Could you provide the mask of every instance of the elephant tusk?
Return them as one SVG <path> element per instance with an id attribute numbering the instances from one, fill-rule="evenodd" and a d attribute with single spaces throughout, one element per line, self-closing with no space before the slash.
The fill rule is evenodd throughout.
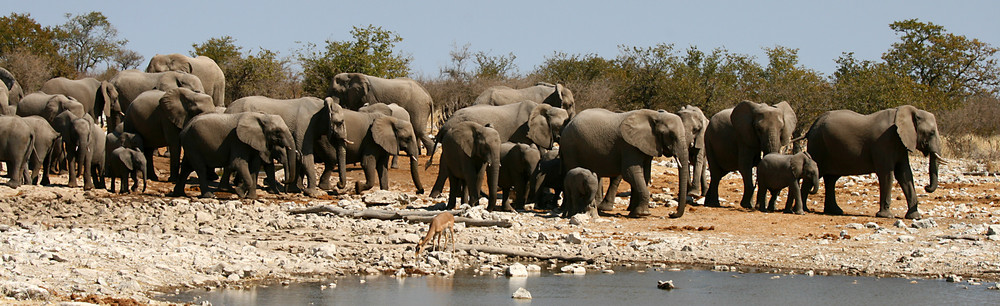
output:
<path id="1" fill-rule="evenodd" d="M 412 155 L 410 155 L 410 160 L 414 162 L 417 161 L 417 157 Z"/>
<path id="2" fill-rule="evenodd" d="M 347 139 L 344 139 L 344 141 L 346 144 L 350 144 L 353 145 L 354 143 L 354 142 Z"/>
<path id="3" fill-rule="evenodd" d="M 951 163 L 951 161 L 942 157 L 939 153 L 934 153 L 935 156 L 938 160 L 939 164 L 944 165 Z"/>

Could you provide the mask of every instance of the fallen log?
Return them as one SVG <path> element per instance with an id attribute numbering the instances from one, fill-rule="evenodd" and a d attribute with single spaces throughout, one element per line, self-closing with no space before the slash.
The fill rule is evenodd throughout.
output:
<path id="1" fill-rule="evenodd" d="M 437 211 L 390 211 L 374 209 L 355 210 L 351 210 L 329 205 L 322 205 L 301 209 L 293 209 L 288 212 L 294 215 L 298 214 L 327 213 L 340 216 L 364 219 L 395 220 L 401 219 L 411 222 L 416 222 L 429 223 L 433 217 L 441 213 L 448 212 L 454 215 L 464 213 L 464 210 Z M 466 226 L 477 227 L 485 227 L 494 226 L 506 228 L 512 227 L 511 223 L 507 221 L 484 220 L 461 217 L 455 217 L 455 223 L 465 223 Z"/>
<path id="2" fill-rule="evenodd" d="M 535 258 L 541 260 L 545 260 L 554 259 L 567 262 L 582 262 L 593 263 L 595 260 L 587 258 L 574 256 L 566 256 L 555 254 L 546 254 L 536 253 L 531 251 L 519 250 L 512 248 L 506 248 L 486 246 L 458 245 L 455 247 L 460 250 L 469 251 L 474 250 L 478 252 L 518 257 Z"/>
<path id="3" fill-rule="evenodd" d="M 455 217 L 455 223 L 465 223 L 466 226 L 475 227 L 484 227 L 495 226 L 499 227 L 506 228 L 512 227 L 512 223 L 507 221 L 486 220 L 478 219 L 474 219 L 463 217 Z M 430 223 L 433 216 L 405 216 L 403 219 L 409 222 L 415 222 Z"/>

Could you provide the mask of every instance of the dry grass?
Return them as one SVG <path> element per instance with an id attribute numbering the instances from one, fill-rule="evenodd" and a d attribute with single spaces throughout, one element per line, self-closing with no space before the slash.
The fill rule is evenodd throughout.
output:
<path id="1" fill-rule="evenodd" d="M 964 134 L 966 135 L 946 136 L 942 136 L 943 144 L 943 152 L 944 156 L 970 159 L 977 162 L 969 167 L 976 167 L 964 170 L 974 172 L 987 171 L 993 173 L 1000 172 L 1000 135 L 981 136 L 972 134 Z"/>

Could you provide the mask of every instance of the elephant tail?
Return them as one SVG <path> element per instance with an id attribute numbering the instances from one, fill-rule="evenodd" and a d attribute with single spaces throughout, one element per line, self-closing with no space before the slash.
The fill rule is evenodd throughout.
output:
<path id="1" fill-rule="evenodd" d="M 810 126 L 806 131 L 799 136 L 791 140 L 792 143 L 800 141 L 804 139 L 808 138 L 813 129 L 821 118 L 817 118 Z"/>
<path id="2" fill-rule="evenodd" d="M 446 134 L 446 129 L 441 128 L 435 136 L 433 143 L 427 150 L 427 154 L 429 157 L 425 166 L 425 170 L 431 166 L 436 149 L 441 140 Z"/>

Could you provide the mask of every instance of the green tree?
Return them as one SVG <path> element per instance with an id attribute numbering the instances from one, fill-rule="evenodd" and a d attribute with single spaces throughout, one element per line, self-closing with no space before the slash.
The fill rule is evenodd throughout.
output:
<path id="1" fill-rule="evenodd" d="M 915 82 L 915 80 L 904 74 L 900 74 L 886 63 L 854 59 L 853 53 L 845 53 L 835 61 L 838 66 L 832 77 L 834 87 L 832 99 L 832 104 L 837 108 L 849 109 L 859 113 L 866 114 L 906 104 L 910 104 L 924 108 L 922 95 L 924 86 Z"/>
<path id="2" fill-rule="evenodd" d="M 240 58 L 230 59 L 225 66 L 224 71 L 227 81 L 227 89 L 226 96 L 235 98 L 258 95 L 276 98 L 293 98 L 301 95 L 295 78 L 295 74 L 290 67 L 290 60 L 280 58 L 276 52 L 261 48 L 257 53 Z"/>
<path id="3" fill-rule="evenodd" d="M 615 66 L 613 62 L 593 54 L 580 55 L 578 54 L 571 55 L 563 52 L 555 52 L 552 56 L 546 57 L 543 63 L 534 72 L 541 80 L 545 80 L 549 82 L 568 84 L 592 81 L 605 78 L 613 71 Z"/>
<path id="4" fill-rule="evenodd" d="M 760 86 L 751 99 L 761 103 L 774 104 L 785 100 L 795 109 L 799 128 L 807 128 L 818 115 L 830 108 L 829 98 L 832 88 L 822 75 L 814 70 L 806 68 L 798 62 L 798 49 L 776 46 L 772 48 L 764 48 L 768 59 L 768 65 L 760 73 Z"/>
<path id="5" fill-rule="evenodd" d="M 670 69 L 678 60 L 673 44 L 659 44 L 653 47 L 644 48 L 623 46 L 619 47 L 621 54 L 615 59 L 616 69 L 616 77 L 621 81 L 615 91 L 615 102 L 622 110 L 630 110 L 640 108 L 655 108 L 659 105 L 667 104 L 665 98 L 665 89 L 662 85 L 669 75 Z"/>
<path id="6" fill-rule="evenodd" d="M 144 63 L 144 57 L 136 51 L 125 49 L 121 49 L 111 57 L 111 62 L 115 63 L 114 69 L 117 69 L 118 71 L 122 71 L 130 69 L 137 69 L 140 65 Z"/>
<path id="7" fill-rule="evenodd" d="M 512 52 L 505 55 L 501 55 L 493 56 L 483 51 L 475 53 L 475 61 L 477 65 L 475 72 L 475 76 L 478 78 L 495 79 L 505 79 L 513 77 L 513 74 L 516 69 L 516 65 L 513 63 L 516 57 Z"/>
<path id="8" fill-rule="evenodd" d="M 666 103 L 663 108 L 673 110 L 688 104 L 700 107 L 707 115 L 722 109 L 731 107 L 734 102 L 743 98 L 743 93 L 737 90 L 739 86 L 739 63 L 746 61 L 752 63 L 745 55 L 733 54 L 724 49 L 718 48 L 709 53 L 702 52 L 696 46 L 692 46 L 685 51 L 685 55 L 671 65 L 671 73 L 664 83 L 664 91 Z"/>
<path id="9" fill-rule="evenodd" d="M 916 18 L 890 23 L 890 28 L 900 35 L 900 41 L 892 44 L 892 48 L 881 56 L 890 69 L 896 70 L 900 74 L 908 76 L 917 83 L 926 86 L 922 89 L 929 91 L 928 98 L 937 97 L 926 106 L 932 109 L 948 109 L 960 104 L 963 98 L 980 93 L 996 93 L 1000 82 L 1000 69 L 997 65 L 996 54 L 998 49 L 976 39 L 970 39 L 964 36 L 947 33 L 944 27 L 928 22 L 920 22 Z"/>
<path id="10" fill-rule="evenodd" d="M 231 62 L 242 58 L 242 47 L 235 45 L 236 40 L 230 36 L 224 36 L 217 38 L 211 38 L 206 42 L 199 44 L 191 44 L 194 50 L 190 52 L 190 56 L 194 57 L 199 56 L 205 56 L 214 60 L 220 67 L 225 66 Z"/>
<path id="11" fill-rule="evenodd" d="M 357 72 L 384 78 L 391 78 L 407 76 L 410 71 L 410 64 L 412 58 L 396 50 L 396 44 L 404 39 L 392 31 L 383 29 L 372 25 L 365 27 L 354 26 L 351 32 L 354 41 L 326 41 L 326 45 L 322 50 L 318 50 L 315 44 L 307 44 L 304 49 L 298 51 L 297 58 L 303 70 L 303 89 L 307 94 L 319 96 L 326 96 L 332 77 L 341 72 Z"/>
<path id="12" fill-rule="evenodd" d="M 38 76 L 46 80 L 54 76 L 73 76 L 75 72 L 72 67 L 58 52 L 59 46 L 55 43 L 56 31 L 49 27 L 43 27 L 27 14 L 12 13 L 8 16 L 0 17 L 0 56 L 6 68 L 21 78 L 30 74 Z M 22 81 L 22 86 L 28 86 Z"/>
<path id="13" fill-rule="evenodd" d="M 68 21 L 62 25 L 57 27 L 56 41 L 60 44 L 61 53 L 73 66 L 79 72 L 88 72 L 98 64 L 110 60 L 126 44 L 128 40 L 117 38 L 117 30 L 101 12 L 91 12 L 83 15 L 66 14 Z"/>

